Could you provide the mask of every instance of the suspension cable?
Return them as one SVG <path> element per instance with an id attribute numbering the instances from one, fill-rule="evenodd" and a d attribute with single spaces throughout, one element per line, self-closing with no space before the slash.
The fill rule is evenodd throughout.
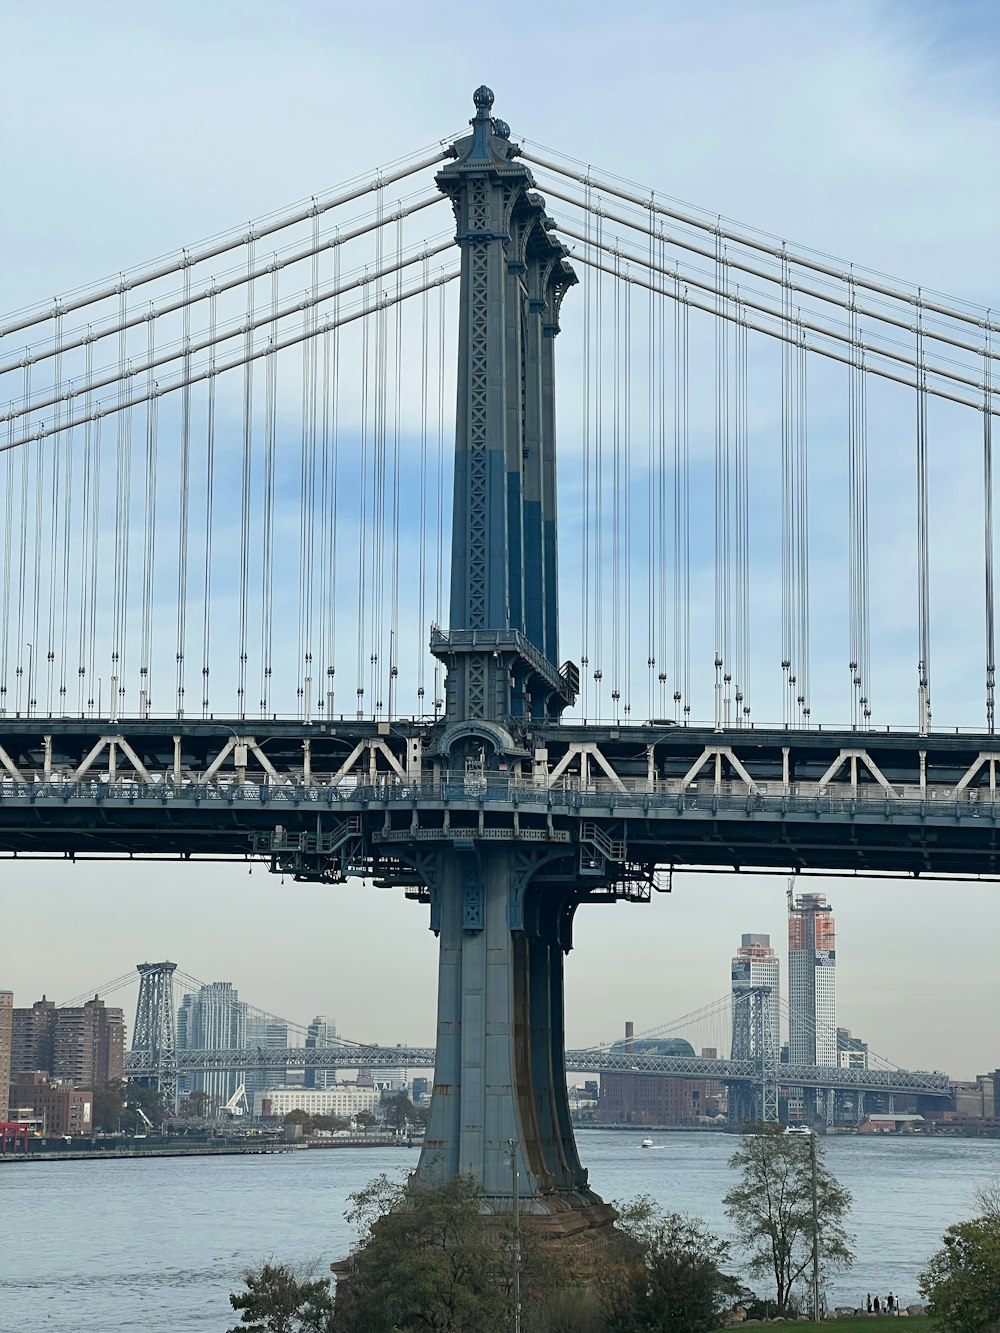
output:
<path id="1" fill-rule="evenodd" d="M 812 344 L 810 350 L 850 365 L 851 332 L 805 319 L 800 310 L 796 319 L 796 327 L 811 332 L 824 339 L 847 348 L 847 352 L 839 355 L 832 350 Z M 712 281 L 666 266 L 657 266 L 656 273 L 665 278 L 682 277 L 686 286 L 705 291 L 713 298 L 712 304 L 691 301 L 693 305 L 726 320 L 733 320 L 733 314 L 720 312 L 718 308 L 718 294 L 725 289 L 720 281 Z M 964 386 L 981 393 L 984 388 L 983 381 L 937 363 L 928 363 L 925 358 L 922 368 L 923 372 L 947 383 Z M 744 289 L 741 299 L 744 307 L 777 322 L 779 330 L 760 325 L 749 325 L 757 331 L 767 333 L 773 337 L 781 337 L 780 327 L 782 320 L 781 309 L 750 297 Z M 868 355 L 882 358 L 914 370 L 920 369 L 910 352 L 863 343 L 862 348 Z M 599 248 L 614 262 L 614 267 L 607 267 L 604 271 L 618 273 L 622 261 L 640 268 L 648 267 L 643 259 L 622 249 L 618 245 L 607 242 Z M 559 231 L 571 239 L 582 240 L 582 234 L 573 227 L 558 227 Z M 628 272 L 627 280 L 647 285 L 641 277 Z M 898 378 L 886 371 L 881 372 L 870 366 L 873 373 L 883 373 L 886 378 Z M 790 279 L 781 286 L 790 292 L 794 290 Z M 916 380 L 898 379 L 899 382 L 915 386 Z M 968 405 L 979 406 L 966 399 L 956 399 Z M 943 391 L 930 389 L 944 397 L 950 396 Z M 583 259 L 598 266 L 600 261 Z M 1000 414 L 1000 404 L 992 409 Z"/>
<path id="2" fill-rule="evenodd" d="M 182 377 L 169 385 L 157 387 L 154 391 L 157 395 L 178 391 L 189 382 L 193 384 L 208 379 L 211 374 L 219 374 L 242 367 L 271 354 L 272 344 L 269 340 L 266 344 L 255 346 L 221 362 L 216 362 L 214 372 L 206 368 L 193 372 L 188 379 Z M 99 404 L 98 408 L 87 410 L 60 425 L 60 430 L 81 425 L 86 421 L 109 415 L 144 402 L 146 397 L 144 391 L 125 398 L 122 403 Z M 335 319 L 331 316 L 321 321 L 316 327 L 315 336 L 364 318 L 371 310 L 367 306 Z M 0 445 L 0 451 L 48 438 L 56 433 L 55 427 L 43 425 L 21 436 Z M 280 339 L 272 345 L 277 351 L 297 345 L 303 340 L 303 333 L 299 330 Z M 429 281 L 430 288 L 452 282 L 460 276 L 459 269 L 444 271 Z M 396 297 L 383 293 L 377 297 L 377 306 L 382 309 L 395 304 Z M 409 288 L 402 293 L 403 302 L 419 294 L 425 289 L 421 284 Z"/>
<path id="3" fill-rule="evenodd" d="M 393 172 L 377 174 L 374 179 L 367 178 L 362 184 L 321 202 L 313 196 L 307 206 L 279 216 L 275 220 L 253 224 L 246 230 L 202 246 L 184 249 L 180 256 L 128 275 L 119 275 L 114 281 L 80 295 L 57 301 L 53 306 L 20 315 L 0 325 L 0 338 L 55 318 L 57 314 L 65 314 L 108 299 L 243 246 L 253 247 L 257 241 L 402 180 L 454 155 L 449 146 Z"/>
<path id="4" fill-rule="evenodd" d="M 242 265 L 232 271 L 234 276 L 223 279 L 215 276 L 201 289 L 188 295 L 162 299 L 125 318 L 123 323 L 113 321 L 95 330 L 91 324 L 62 341 L 61 350 L 63 354 L 109 337 L 183 310 L 185 306 L 211 300 L 275 270 L 282 270 L 329 250 L 335 250 L 350 241 L 369 234 L 377 228 L 406 218 L 431 206 L 445 201 L 445 196 L 437 193 L 407 206 L 400 206 L 380 219 L 370 220 L 349 229 L 335 229 L 333 233 L 296 250 L 273 255 L 266 264 L 258 265 L 251 270 Z M 0 362 L 0 375 L 55 357 L 57 353 L 55 343 L 36 351 L 29 351 Z M 53 380 L 59 384 L 60 376 L 56 373 Z M 187 272 L 195 260 L 184 267 Z"/>
<path id="5" fill-rule="evenodd" d="M 810 331 L 838 342 L 849 343 L 846 335 L 831 333 L 797 317 L 795 323 L 796 329 L 801 331 L 795 342 L 804 346 L 808 352 L 845 365 L 850 365 L 850 351 L 841 352 L 807 340 L 804 335 Z M 666 276 L 683 281 L 684 294 L 681 298 L 687 306 L 726 320 L 734 320 L 738 317 L 731 311 L 717 312 L 713 304 L 701 301 L 690 295 L 688 288 L 694 284 L 689 277 L 668 270 Z M 936 385 L 925 383 L 923 391 L 928 395 L 944 399 L 980 411 L 984 410 L 980 400 L 950 392 Z M 915 390 L 918 386 L 918 377 L 908 377 L 866 361 L 866 372 Z M 780 341 L 786 337 L 781 327 L 781 315 L 769 310 L 768 314 L 780 323 L 775 327 L 745 319 L 747 329 Z M 573 259 L 613 276 L 618 272 L 617 266 L 574 252 Z M 889 356 L 912 367 L 916 366 L 914 359 L 862 344 L 861 352 L 878 357 Z M 996 401 L 1000 386 L 993 384 L 991 415 L 1000 416 L 1000 404 Z M 925 364 L 924 372 L 951 379 L 956 377 Z M 646 287 L 647 281 L 640 274 L 630 273 L 628 279 L 631 283 Z M 664 296 L 673 297 L 673 291 L 665 285 L 657 285 L 653 288 Z M 981 395 L 984 387 L 980 381 L 968 381 Z M 743 306 L 748 309 L 753 307 L 744 294 L 741 298 Z"/>
<path id="6" fill-rule="evenodd" d="M 211 343 L 207 337 L 192 342 L 190 338 L 190 303 L 182 305 L 188 335 L 181 343 L 161 352 L 151 363 L 141 362 L 129 365 L 130 378 L 143 373 L 152 367 L 159 367 L 181 359 L 187 367 L 183 373 L 187 375 L 191 356 L 275 322 L 311 309 L 337 295 L 396 274 L 401 267 L 407 267 L 454 248 L 451 238 L 429 247 L 425 247 L 397 263 L 363 271 L 359 277 L 348 282 L 337 293 L 328 288 L 321 291 L 314 290 L 307 298 L 299 298 L 264 316 L 250 320 L 243 320 L 232 328 L 215 334 Z M 85 393 L 87 385 L 71 391 L 52 392 L 48 397 L 24 402 L 12 411 L 15 418 L 29 416 L 44 409 Z M 89 387 L 94 390 L 118 384 L 121 378 L 120 367 L 94 378 Z M 263 271 L 278 277 L 272 265 Z"/>
<path id="7" fill-rule="evenodd" d="M 824 263 L 801 252 L 790 252 L 784 244 L 770 245 L 750 233 L 720 228 L 717 220 L 713 222 L 669 207 L 654 200 L 649 193 L 638 195 L 625 191 L 605 180 L 598 180 L 589 171 L 582 175 L 521 148 L 520 156 L 524 160 L 579 184 L 588 184 L 602 194 L 611 194 L 638 207 L 703 231 L 714 233 L 718 230 L 723 239 L 770 256 L 813 271 L 846 284 L 850 281 L 851 272 Z M 985 318 L 977 317 L 955 307 L 925 300 L 919 289 L 916 294 L 871 279 L 854 269 L 853 276 L 857 285 L 893 300 L 906 303 L 923 312 L 935 314 L 981 328 L 992 333 L 1000 332 L 1000 326 Z M 545 189 L 555 194 L 547 184 Z"/>

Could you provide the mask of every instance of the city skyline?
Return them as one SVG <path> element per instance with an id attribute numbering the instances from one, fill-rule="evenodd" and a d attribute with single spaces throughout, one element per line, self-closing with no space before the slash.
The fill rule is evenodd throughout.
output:
<path id="1" fill-rule="evenodd" d="M 0 224 L 4 253 L 18 257 L 5 274 L 5 309 L 31 302 L 255 217 L 462 127 L 470 90 L 485 79 L 516 131 L 615 168 L 620 174 L 851 260 L 993 304 L 997 184 L 981 166 L 1000 145 L 996 17 L 988 7 L 963 7 L 963 19 L 929 5 L 846 5 L 822 18 L 781 2 L 746 6 L 726 22 L 640 5 L 609 29 L 603 8 L 578 6 L 568 26 L 554 13 L 531 13 L 533 33 L 591 72 L 595 47 L 604 53 L 601 72 L 557 87 L 512 64 L 456 32 L 381 45 L 378 78 L 370 76 L 371 34 L 363 20 L 328 20 L 318 5 L 290 6 L 281 25 L 223 4 L 198 14 L 197 50 L 182 18 L 110 3 L 94 25 L 85 9 L 63 12 L 64 44 L 53 51 L 43 12 L 22 6 L 6 17 L 9 45 L 25 55 L 9 72 L 9 190 Z M 211 864 L 128 866 L 20 862 L 7 873 L 12 896 L 33 906 L 0 951 L 0 985 L 36 996 L 53 973 L 66 979 L 64 996 L 80 993 L 148 957 L 179 957 L 196 976 L 229 976 L 259 1004 L 300 1017 L 335 1011 L 341 1031 L 357 1039 L 426 1041 L 435 1029 L 436 947 L 423 909 L 373 888 L 282 886 L 258 869 Z M 1000 891 L 993 885 L 828 879 L 818 885 L 836 899 L 840 929 L 853 945 L 839 966 L 843 1022 L 900 1065 L 927 1064 L 967 1078 L 997 1063 L 994 1017 L 1000 970 L 992 943 L 1000 926 Z M 647 907 L 581 911 L 567 970 L 567 1029 L 574 1045 L 616 1036 L 625 1013 L 647 1028 L 725 993 L 725 961 L 746 925 L 780 939 L 785 928 L 784 879 L 677 874 L 672 896 Z M 272 66 L 295 93 L 270 108 L 266 125 L 248 134 L 244 107 L 255 86 L 245 71 Z M 934 599 L 979 608 L 981 589 L 958 580 L 934 588 Z M 886 535 L 885 570 L 904 564 L 913 535 L 894 530 Z M 94 173 L 94 135 L 114 135 L 119 151 Z M 39 115 L 32 72 L 45 65 L 53 87 Z M 685 50 L 685 65 L 663 78 L 662 51 Z M 213 133 L 192 136 L 177 106 Z M 95 80 L 83 71 L 106 69 L 115 59 L 116 80 Z M 566 299 L 564 341 L 581 313 Z M 148 110 L 134 120 L 119 113 L 129 99 Z M 442 28 L 464 12 L 447 4 L 439 10 Z M 965 517 L 960 507 L 947 511 L 956 535 Z M 827 413 L 843 425 L 842 404 L 827 403 Z"/>
<path id="2" fill-rule="evenodd" d="M 417 945 L 399 971 L 400 986 L 414 992 L 403 1008 L 379 985 L 357 988 L 350 957 L 337 970 L 348 979 L 343 993 L 331 992 L 325 979 L 314 987 L 265 973 L 260 986 L 248 991 L 244 978 L 253 972 L 246 964 L 230 967 L 227 980 L 206 985 L 231 985 L 239 995 L 238 1003 L 280 1018 L 307 1030 L 318 1022 L 308 1017 L 310 1005 L 292 1005 L 294 995 L 320 997 L 327 1012 L 347 1013 L 349 1021 L 336 1023 L 336 1030 L 348 1040 L 421 1046 L 434 1042 L 434 986 L 422 978 Z M 983 1014 L 985 1038 L 977 1045 L 966 1042 L 968 1053 L 960 1063 L 953 1052 L 963 1046 L 949 1029 L 949 1015 L 938 1012 L 939 1037 L 931 1023 L 926 1041 L 892 1042 L 896 995 L 884 976 L 869 977 L 855 956 L 855 944 L 863 943 L 864 903 L 850 901 L 851 881 L 824 879 L 824 885 L 837 884 L 837 919 L 852 922 L 837 929 L 848 945 L 838 959 L 842 1002 L 835 1024 L 860 1034 L 873 1052 L 904 1068 L 941 1070 L 956 1080 L 971 1079 L 997 1065 L 998 1057 L 987 1014 Z M 673 1005 L 669 1011 L 659 1010 L 640 998 L 640 987 L 624 988 L 601 1007 L 597 1028 L 584 1028 L 577 1015 L 593 1011 L 586 1001 L 593 998 L 594 980 L 588 973 L 583 945 L 572 952 L 567 973 L 567 1046 L 578 1047 L 619 1039 L 624 1016 L 634 1017 L 637 1034 L 678 1018 L 730 993 L 733 928 L 725 920 L 713 934 L 716 941 L 712 956 L 692 956 L 688 941 L 671 961 L 673 976 L 686 975 L 688 989 L 672 987 Z M 780 929 L 770 931 L 770 938 L 784 940 L 788 935 L 787 880 L 776 876 L 751 880 L 767 890 L 763 903 L 744 902 L 734 923 L 738 938 L 747 933 L 739 929 L 742 924 L 772 923 L 779 912 Z M 130 1041 L 137 989 L 116 992 L 108 1001 L 124 1005 Z M 396 938 L 407 940 L 407 920 L 421 912 L 411 904 L 402 904 L 408 911 L 389 918 Z M 646 907 L 618 906 L 613 917 L 669 909 L 678 899 L 670 898 Z M 915 985 L 911 999 L 922 1013 L 921 1002 L 927 1002 L 929 1009 L 944 1002 L 931 983 L 927 997 Z M 663 970 L 662 947 L 650 931 L 649 966 Z M 211 948 L 203 955 L 206 973 L 219 978 L 224 972 Z M 108 959 L 107 975 L 123 975 L 122 958 Z M 433 957 L 433 935 L 418 928 L 416 935 Z M 199 942 L 192 940 L 184 957 L 184 969 L 190 975 L 189 957 L 196 956 Z M 364 906 L 372 890 L 339 889 L 359 898 Z M 0 985 L 21 994 L 33 987 L 16 988 L 0 977 Z M 160 950 L 158 956 L 182 956 L 179 949 Z M 803 885 L 816 880 L 796 880 L 798 897 Z M 766 932 L 753 932 L 749 938 L 759 938 Z M 357 976 L 364 977 L 363 959 Z M 178 1009 L 183 1004 L 177 987 Z M 51 973 L 44 979 L 51 989 Z M 153 945 L 145 953 L 153 957 Z M 414 993 L 423 984 L 423 994 Z"/>

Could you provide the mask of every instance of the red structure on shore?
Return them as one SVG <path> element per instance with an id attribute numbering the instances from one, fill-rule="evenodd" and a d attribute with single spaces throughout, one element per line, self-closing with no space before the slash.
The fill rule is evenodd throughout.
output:
<path id="1" fill-rule="evenodd" d="M 12 1151 L 16 1153 L 19 1139 L 21 1142 L 22 1152 L 26 1154 L 28 1150 L 28 1138 L 30 1126 L 26 1124 L 0 1121 L 0 1155 L 6 1155 L 9 1141 L 12 1146 Z"/>

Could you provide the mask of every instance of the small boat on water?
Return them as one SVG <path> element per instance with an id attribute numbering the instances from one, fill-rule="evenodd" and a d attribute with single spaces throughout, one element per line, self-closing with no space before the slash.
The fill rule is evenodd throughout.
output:
<path id="1" fill-rule="evenodd" d="M 654 1141 L 650 1138 L 644 1138 L 641 1143 L 641 1147 L 645 1149 L 654 1147 Z"/>
<path id="2" fill-rule="evenodd" d="M 809 1136 L 812 1132 L 809 1127 L 803 1124 L 790 1125 L 785 1128 L 786 1135 L 803 1136 Z"/>

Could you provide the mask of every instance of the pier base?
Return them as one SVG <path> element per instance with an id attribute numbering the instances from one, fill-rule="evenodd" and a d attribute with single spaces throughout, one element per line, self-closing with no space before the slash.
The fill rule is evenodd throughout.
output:
<path id="1" fill-rule="evenodd" d="M 548 855 L 529 856 L 511 848 L 443 849 L 430 890 L 433 927 L 439 932 L 440 948 L 436 1068 L 429 1124 L 416 1173 L 426 1185 L 458 1175 L 472 1176 L 481 1187 L 487 1211 L 498 1215 L 513 1211 L 515 1163 L 519 1213 L 546 1236 L 585 1239 L 609 1232 L 616 1213 L 591 1190 L 574 1141 L 565 1079 L 563 962 L 570 945 L 573 913 L 585 890 L 575 883 L 550 879 L 544 873 Z"/>

